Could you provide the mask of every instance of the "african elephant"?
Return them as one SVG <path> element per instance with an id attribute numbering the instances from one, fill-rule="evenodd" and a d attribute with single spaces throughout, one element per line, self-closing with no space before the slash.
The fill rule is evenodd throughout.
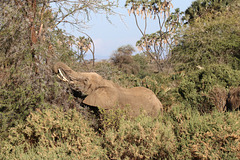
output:
<path id="1" fill-rule="evenodd" d="M 146 111 L 147 114 L 154 117 L 158 115 L 160 110 L 162 112 L 163 108 L 162 104 L 156 96 L 152 91 L 146 88 L 142 87 L 136 87 L 128 89 L 123 88 L 116 84 L 111 81 L 104 79 L 98 74 L 94 72 L 77 72 L 73 71 L 70 67 L 65 64 L 61 62 L 59 62 L 54 65 L 53 70 L 61 80 L 67 82 L 74 91 L 79 92 L 86 96 L 82 103 L 90 106 L 99 107 L 106 110 L 111 109 L 114 107 L 121 107 L 119 108 L 129 107 L 129 115 L 133 117 L 139 115 L 141 112 L 141 110 Z"/>
<path id="2" fill-rule="evenodd" d="M 227 105 L 227 109 L 230 111 L 238 110 L 239 109 L 240 111 L 240 87 L 236 87 L 238 88 L 231 88 L 229 92 L 227 100 L 227 104 L 225 105 Z"/>

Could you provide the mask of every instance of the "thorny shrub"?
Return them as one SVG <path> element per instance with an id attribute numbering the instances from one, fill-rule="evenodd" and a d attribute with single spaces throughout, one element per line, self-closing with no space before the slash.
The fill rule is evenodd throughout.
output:
<path id="1" fill-rule="evenodd" d="M 188 106 L 179 105 L 174 107 L 166 113 L 156 118 L 149 117 L 143 114 L 135 118 L 129 118 L 125 116 L 121 117 L 118 112 L 116 116 L 112 111 L 112 117 L 118 117 L 118 123 L 110 123 L 101 134 L 94 132 L 88 121 L 86 121 L 82 115 L 74 109 L 65 112 L 61 109 L 54 108 L 50 109 L 40 110 L 31 113 L 24 124 L 20 124 L 10 129 L 8 138 L 1 141 L 0 159 L 87 159 L 180 159 L 240 159 L 240 112 L 231 112 L 221 113 L 215 110 L 210 114 L 206 114 L 202 115 L 197 111 Z M 110 119 L 117 120 L 110 117 L 103 120 L 107 125 Z"/>
<path id="2" fill-rule="evenodd" d="M 174 157 L 173 156 L 176 151 L 175 142 L 176 144 L 176 138 L 173 133 L 171 123 L 164 124 L 157 120 L 152 120 L 154 119 L 143 114 L 137 118 L 133 120 L 120 120 L 120 126 L 117 132 L 112 129 L 108 129 L 105 133 L 103 147 L 107 150 L 107 154 L 110 160 L 111 159 L 157 159 L 169 157 L 168 158 Z"/>
<path id="3" fill-rule="evenodd" d="M 209 93 L 213 88 L 217 86 L 222 87 L 226 89 L 228 89 L 232 86 L 239 86 L 240 84 L 240 71 L 231 69 L 230 66 L 213 64 L 203 69 L 186 74 L 180 84 L 178 88 L 178 92 L 180 96 L 180 101 L 184 101 L 194 107 L 198 108 L 198 110 L 202 112 L 202 113 L 211 111 L 212 109 L 211 105 L 206 105 L 209 101 Z M 220 93 L 223 94 L 225 93 Z M 212 104 L 215 105 L 217 104 Z M 214 106 L 217 107 L 219 106 Z"/>
<path id="4" fill-rule="evenodd" d="M 75 159 L 80 159 L 83 157 L 89 159 L 104 158 L 106 153 L 102 147 L 101 149 L 101 137 L 97 136 L 93 129 L 94 128 L 89 127 L 88 123 L 79 112 L 74 109 L 65 112 L 61 109 L 55 108 L 39 111 L 33 112 L 29 115 L 24 124 L 20 124 L 10 129 L 8 138 L 2 143 L 1 152 L 2 158 L 5 156 L 11 159 L 17 158 L 20 159 L 30 159 L 30 157 L 37 158 L 32 156 L 34 155 L 41 159 L 49 159 L 56 158 L 67 159 L 71 158 Z M 17 153 L 24 153 L 20 155 Z"/>
<path id="5" fill-rule="evenodd" d="M 240 159 L 240 127 L 239 123 L 240 119 L 240 112 L 231 112 L 221 113 L 217 111 L 213 111 L 211 114 L 207 114 L 201 115 L 197 110 L 192 108 L 188 106 L 176 106 L 162 118 L 166 122 L 170 121 L 173 127 L 173 131 L 175 136 L 177 140 L 175 145 L 177 146 L 177 151 L 175 155 L 175 159 Z"/>

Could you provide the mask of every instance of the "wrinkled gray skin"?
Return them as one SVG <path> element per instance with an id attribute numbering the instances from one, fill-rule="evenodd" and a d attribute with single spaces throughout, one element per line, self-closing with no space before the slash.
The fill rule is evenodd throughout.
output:
<path id="1" fill-rule="evenodd" d="M 91 106 L 99 107 L 107 110 L 116 107 L 124 108 L 127 107 L 129 108 L 129 115 L 134 117 L 140 114 L 141 110 L 145 112 L 150 116 L 156 117 L 163 109 L 163 107 L 161 103 L 154 93 L 150 90 L 146 88 L 142 87 L 136 87 L 129 89 L 123 88 L 115 84 L 111 81 L 104 79 L 96 73 L 92 72 L 75 72 L 69 67 L 65 64 L 61 62 L 59 62 L 54 65 L 53 69 L 60 79 L 65 82 L 70 84 L 70 86 L 73 90 L 77 92 L 82 92 L 80 93 L 87 96 L 83 101 L 84 104 Z"/>

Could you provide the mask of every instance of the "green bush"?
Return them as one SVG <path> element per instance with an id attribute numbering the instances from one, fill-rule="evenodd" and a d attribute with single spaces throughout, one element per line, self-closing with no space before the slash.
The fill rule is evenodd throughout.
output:
<path id="1" fill-rule="evenodd" d="M 119 47 L 114 53 L 111 57 L 110 59 L 112 63 L 116 66 L 118 66 L 119 69 L 125 73 L 130 74 L 137 74 L 139 72 L 140 66 L 136 63 L 135 62 L 133 58 L 132 53 L 136 51 L 135 50 L 131 45 L 127 45 L 125 46 Z"/>
<path id="2" fill-rule="evenodd" d="M 46 107 L 51 104 L 62 106 L 66 109 L 73 107 L 77 107 L 81 104 L 77 104 L 70 92 L 71 91 L 67 91 L 67 86 L 63 84 L 57 83 L 56 78 L 50 76 L 46 74 L 46 76 L 39 79 L 31 79 L 32 74 L 28 74 L 22 73 L 19 75 L 15 71 L 11 77 L 4 77 L 9 82 L 4 84 L 0 87 L 0 109 L 1 113 L 0 124 L 0 132 L 4 137 L 7 133 L 9 127 L 13 127 L 24 122 L 29 114 L 31 112 L 38 108 L 42 109 Z"/>
<path id="3" fill-rule="evenodd" d="M 240 159 L 240 127 L 239 123 L 240 117 L 240 112 L 233 112 L 221 113 L 217 111 L 212 112 L 212 114 L 207 114 L 201 115 L 198 111 L 193 109 L 186 106 L 176 106 L 164 117 L 164 121 L 168 122 L 170 121 L 173 127 L 174 132 L 177 140 L 176 147 L 177 145 L 177 150 L 175 154 L 175 159 Z"/>
<path id="4" fill-rule="evenodd" d="M 176 152 L 176 148 L 175 144 L 176 142 L 176 138 L 173 133 L 171 123 L 164 124 L 159 121 L 147 116 L 146 117 L 144 114 L 133 120 L 121 120 L 119 128 L 117 132 L 113 129 L 109 129 L 105 134 L 104 139 L 104 143 L 102 144 L 107 151 L 107 156 L 108 154 L 109 159 L 152 159 L 169 158 L 173 157 L 174 153 Z"/>
<path id="5" fill-rule="evenodd" d="M 231 69 L 231 68 L 225 65 L 213 64 L 214 65 L 210 65 L 204 69 L 203 69 L 186 74 L 184 78 L 180 84 L 178 88 L 178 92 L 181 98 L 178 100 L 182 101 L 183 100 L 189 104 L 193 107 L 197 107 L 200 111 L 204 112 L 210 109 L 208 107 L 207 105 L 205 109 L 203 106 L 208 103 L 209 99 L 209 95 L 208 94 L 210 90 L 217 86 L 222 87 L 228 89 L 232 86 L 239 86 L 240 84 L 240 71 Z"/>
<path id="6" fill-rule="evenodd" d="M 111 110 L 107 110 L 101 109 L 98 111 L 100 112 L 99 119 L 99 126 L 98 131 L 102 134 L 104 135 L 107 130 L 111 129 L 117 131 L 119 130 L 121 120 L 126 120 L 130 118 L 127 113 L 129 112 L 129 107 L 128 109 L 127 105 L 125 109 L 120 109 L 116 107 L 112 108 Z"/>
<path id="7" fill-rule="evenodd" d="M 102 138 L 96 135 L 96 134 L 79 112 L 75 110 L 70 110 L 65 113 L 62 109 L 54 108 L 53 109 L 39 110 L 30 114 L 26 120 L 26 122 L 10 129 L 8 138 L 3 141 L 1 145 L 1 159 L 32 159 L 30 158 L 39 159 L 79 159 L 83 158 L 89 159 L 104 158 L 106 153 L 104 149 L 101 146 Z"/>
<path id="8" fill-rule="evenodd" d="M 149 69 L 151 68 L 149 65 L 149 57 L 148 57 L 142 53 L 141 54 L 137 54 L 133 56 L 134 63 L 139 66 L 139 71 L 137 75 L 138 77 L 143 78 L 146 76 L 151 74 L 153 72 Z"/>
<path id="9" fill-rule="evenodd" d="M 220 113 L 217 111 L 212 112 L 212 114 L 206 114 L 202 115 L 195 109 L 182 105 L 173 107 L 170 111 L 155 119 L 148 117 L 143 114 L 134 119 L 121 119 L 120 121 L 118 131 L 111 127 L 105 132 L 102 146 L 107 150 L 107 155 L 109 159 L 223 159 L 236 159 L 240 158 L 240 127 L 239 123 L 240 117 L 240 112 Z"/>
<path id="10" fill-rule="evenodd" d="M 226 11 L 222 13 L 214 14 L 210 14 L 204 19 L 200 19 L 189 26 L 183 30 L 179 36 L 179 44 L 173 49 L 173 53 L 171 59 L 174 65 L 176 70 L 180 71 L 184 70 L 187 71 L 198 70 L 197 66 L 205 67 L 213 63 L 226 64 L 230 66 L 234 69 L 240 69 L 240 61 L 239 57 L 240 43 L 240 28 L 238 27 L 240 24 L 239 10 L 240 6 L 239 4 L 235 4 Z"/>
<path id="11" fill-rule="evenodd" d="M 107 124 L 101 134 L 94 132 L 94 130 L 81 114 L 74 109 L 65 112 L 61 109 L 55 108 L 40 110 L 31 113 L 27 118 L 25 122 L 9 129 L 9 133 L 7 138 L 2 137 L 0 144 L 1 148 L 0 153 L 0 159 L 239 159 L 240 157 L 240 112 L 230 112 L 222 113 L 215 111 L 210 114 L 205 114 L 201 115 L 197 110 L 187 106 L 177 105 L 167 112 L 156 118 L 149 117 L 143 114 L 135 118 L 128 118 L 124 112 L 112 111 L 106 118 L 102 119 L 103 123 Z"/>
<path id="12" fill-rule="evenodd" d="M 5 132 L 8 128 L 9 127 L 17 125 L 19 123 L 23 122 L 28 115 L 29 115 L 30 111 L 35 109 L 42 100 L 43 99 L 43 95 L 41 93 L 37 94 L 33 94 L 33 92 L 31 88 L 32 87 L 28 85 L 26 88 L 21 86 L 17 88 L 14 89 L 16 90 L 8 90 L 1 88 L 0 89 L 0 94 L 2 97 L 0 100 L 0 107 L 2 119 L 1 117 L 0 122 L 0 131 L 1 133 Z"/>

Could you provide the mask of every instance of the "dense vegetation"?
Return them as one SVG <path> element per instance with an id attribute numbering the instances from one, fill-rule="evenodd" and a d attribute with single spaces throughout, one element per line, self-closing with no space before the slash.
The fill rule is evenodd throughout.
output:
<path id="1" fill-rule="evenodd" d="M 64 31 L 56 27 L 59 23 L 63 22 L 61 15 L 72 15 L 78 11 L 82 14 L 88 14 L 93 7 L 98 11 L 106 11 L 106 14 L 113 13 L 111 9 L 114 5 L 103 0 L 93 4 L 91 0 L 85 5 L 74 8 L 69 7 L 67 10 L 54 12 L 46 1 L 20 1 L 16 0 L 0 2 L 0 135 L 0 159 L 240 159 L 240 114 L 239 110 L 240 102 L 240 11 L 240 3 L 236 0 L 197 0 L 187 9 L 183 18 L 185 24 L 173 35 L 178 43 L 172 46 L 166 61 L 162 58 L 157 65 L 148 54 L 140 53 L 132 56 L 134 49 L 129 45 L 118 48 L 114 53 L 109 61 L 96 62 L 94 66 L 83 61 L 83 53 L 91 48 L 85 49 L 80 53 L 74 50 L 71 44 L 77 44 L 84 41 L 82 37 L 75 39 Z M 75 70 L 94 71 L 122 86 L 127 87 L 143 86 L 152 90 L 164 105 L 164 113 L 155 118 L 149 117 L 142 114 L 135 118 L 131 118 L 126 115 L 127 111 L 115 109 L 106 113 L 100 109 L 100 115 L 96 115 L 80 105 L 82 99 L 76 96 L 74 92 L 66 84 L 59 81 L 52 71 L 52 64 L 57 61 L 63 61 Z M 236 93 L 233 104 L 231 97 L 232 92 Z M 58 6 L 64 5 L 64 1 L 59 1 Z M 136 1 L 126 1 L 131 4 Z M 163 69 L 158 69 L 163 65 Z"/>

